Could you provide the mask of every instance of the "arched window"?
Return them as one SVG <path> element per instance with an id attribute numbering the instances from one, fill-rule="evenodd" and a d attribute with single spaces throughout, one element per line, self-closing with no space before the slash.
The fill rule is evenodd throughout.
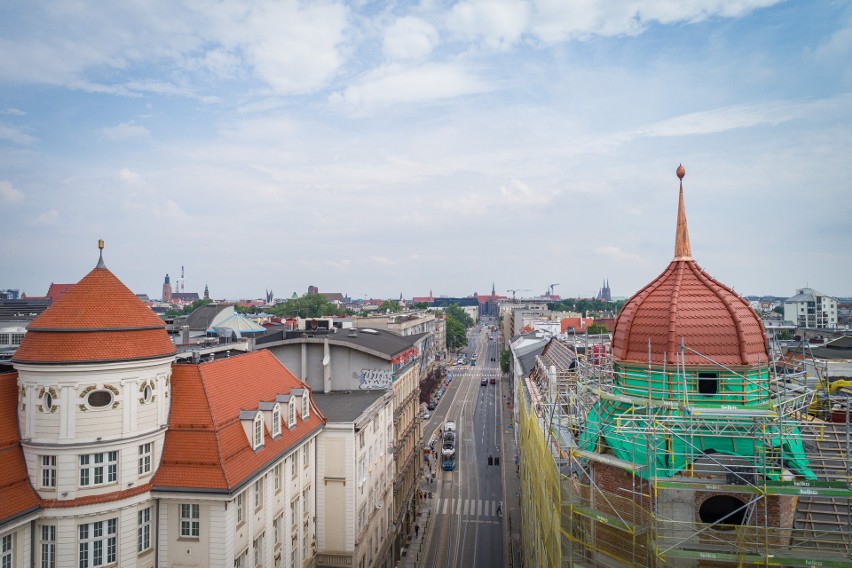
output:
<path id="1" fill-rule="evenodd" d="M 273 438 L 279 436 L 281 432 L 281 417 L 280 404 L 276 403 L 273 408 L 272 413 L 272 434 Z"/>
<path id="2" fill-rule="evenodd" d="M 263 434 L 263 417 L 262 413 L 258 412 L 254 420 L 253 429 L 254 434 L 253 439 L 254 445 L 253 449 L 257 449 L 263 446 L 264 437 Z"/>

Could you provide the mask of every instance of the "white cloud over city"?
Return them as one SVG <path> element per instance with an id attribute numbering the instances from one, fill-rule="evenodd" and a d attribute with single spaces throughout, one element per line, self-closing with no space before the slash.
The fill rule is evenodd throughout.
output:
<path id="1" fill-rule="evenodd" d="M 630 296 L 665 267 L 672 255 L 679 162 L 688 168 L 684 184 L 694 257 L 710 272 L 742 293 L 790 295 L 806 283 L 831 295 L 852 295 L 848 193 L 852 140 L 851 7 L 845 3 L 806 4 L 771 0 L 597 1 L 513 0 L 377 3 L 351 2 L 138 2 L 115 3 L 7 4 L 0 9 L 0 222 L 13 237 L 0 250 L 5 275 L 0 285 L 42 295 L 51 282 L 75 282 L 97 261 L 96 239 L 105 238 L 107 263 L 134 291 L 156 295 L 165 274 L 186 266 L 188 287 L 231 299 L 257 296 L 270 287 L 283 297 L 311 286 L 363 296 L 462 295 L 491 289 L 541 289 L 555 281 L 566 296 L 591 295 L 607 277 L 616 296 Z M 830 256 L 800 274 L 787 267 L 818 252 Z"/>

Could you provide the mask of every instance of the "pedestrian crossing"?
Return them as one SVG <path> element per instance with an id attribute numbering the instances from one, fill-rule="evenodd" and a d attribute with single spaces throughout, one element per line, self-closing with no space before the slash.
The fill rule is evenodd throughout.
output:
<path id="1" fill-rule="evenodd" d="M 494 500 L 466 499 L 439 499 L 436 510 L 437 514 L 467 517 L 496 517 L 501 516 L 502 505 L 500 501 Z"/>

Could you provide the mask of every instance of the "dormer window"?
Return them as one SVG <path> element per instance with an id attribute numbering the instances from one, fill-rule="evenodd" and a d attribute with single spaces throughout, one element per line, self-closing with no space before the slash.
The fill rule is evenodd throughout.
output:
<path id="1" fill-rule="evenodd" d="M 264 437 L 263 432 L 264 425 L 263 422 L 263 414 L 260 412 L 258 412 L 254 420 L 253 429 L 253 449 L 257 450 L 258 449 L 263 446 Z"/>
<path id="2" fill-rule="evenodd" d="M 281 433 L 281 415 L 280 404 L 276 403 L 272 411 L 272 428 L 271 430 L 273 438 L 278 437 Z"/>
<path id="3" fill-rule="evenodd" d="M 291 398 L 289 402 L 288 409 L 288 427 L 292 428 L 296 426 L 296 410 L 295 399 Z"/>
<path id="4" fill-rule="evenodd" d="M 309 416 L 310 402 L 309 391 L 305 390 L 302 396 L 302 420 L 307 420 Z"/>

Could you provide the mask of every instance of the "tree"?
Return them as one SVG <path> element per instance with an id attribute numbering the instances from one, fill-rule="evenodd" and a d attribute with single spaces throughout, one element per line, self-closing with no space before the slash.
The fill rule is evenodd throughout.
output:
<path id="1" fill-rule="evenodd" d="M 508 349 L 504 349 L 501 353 L 500 358 L 500 362 L 501 370 L 504 374 L 508 374 L 509 370 L 510 355 L 510 351 Z"/>
<path id="2" fill-rule="evenodd" d="M 448 350 L 460 349 L 467 346 L 467 336 L 465 327 L 463 323 L 452 317 L 448 316 L 445 318 L 446 324 L 446 345 Z"/>
<path id="3" fill-rule="evenodd" d="M 773 312 L 783 316 L 784 314 L 784 309 L 783 305 L 779 305 L 772 309 Z"/>
<path id="4" fill-rule="evenodd" d="M 308 318 L 323 317 L 337 315 L 342 315 L 345 311 L 326 299 L 322 294 L 306 294 L 297 298 L 291 298 L 281 304 L 275 306 L 269 310 L 273 314 L 284 317 L 286 316 Z"/>
<path id="5" fill-rule="evenodd" d="M 593 323 L 587 329 L 587 333 L 590 335 L 607 334 L 608 330 L 605 325 L 601 324 Z"/>
<path id="6" fill-rule="evenodd" d="M 428 308 L 428 304 L 425 302 L 413 302 L 409 307 L 413 310 L 424 310 Z"/>
<path id="7" fill-rule="evenodd" d="M 379 306 L 378 311 L 381 313 L 391 312 L 394 313 L 401 311 L 401 307 L 397 301 L 390 300 L 386 300 Z"/>
<path id="8" fill-rule="evenodd" d="M 470 315 L 460 307 L 455 305 L 451 305 L 444 308 L 444 312 L 447 318 L 452 318 L 462 323 L 465 329 L 472 327 L 474 322 Z"/>

